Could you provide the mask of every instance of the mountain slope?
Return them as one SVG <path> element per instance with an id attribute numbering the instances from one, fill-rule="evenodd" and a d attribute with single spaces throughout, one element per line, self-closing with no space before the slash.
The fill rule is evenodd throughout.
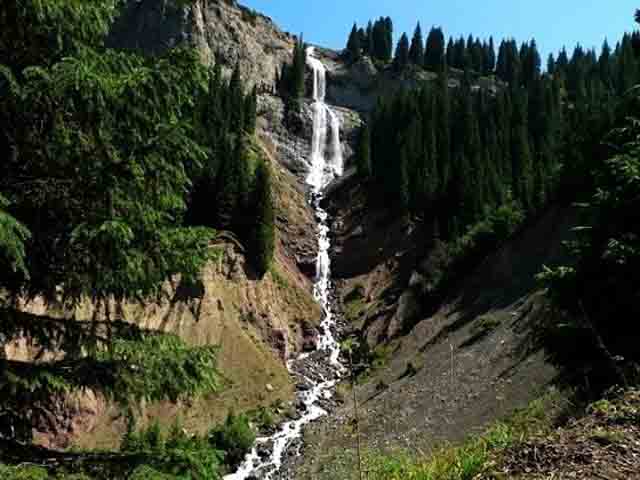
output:
<path id="1" fill-rule="evenodd" d="M 352 322 L 353 334 L 369 344 L 371 367 L 359 375 L 356 391 L 359 408 L 360 437 L 364 451 L 394 451 L 398 449 L 426 452 L 443 442 L 457 442 L 535 399 L 558 378 L 559 372 L 548 360 L 539 340 L 539 327 L 550 316 L 547 303 L 534 277 L 545 266 L 561 261 L 564 257 L 562 242 L 571 238 L 577 215 L 572 209 L 554 208 L 523 229 L 462 280 L 435 312 L 426 311 L 420 288 L 429 272 L 429 265 L 424 262 L 433 245 L 433 233 L 375 208 L 367 208 L 354 183 L 348 181 L 336 189 L 331 200 L 335 208 L 338 243 L 334 261 L 338 265 L 339 293 L 347 319 Z M 337 464 L 354 462 L 356 439 L 353 427 L 353 399 L 348 387 L 342 386 L 344 404 L 332 420 L 320 424 L 308 434 L 306 460 L 299 467 L 299 478 L 330 478 Z M 351 200 L 349 209 L 337 210 L 347 196 Z"/>

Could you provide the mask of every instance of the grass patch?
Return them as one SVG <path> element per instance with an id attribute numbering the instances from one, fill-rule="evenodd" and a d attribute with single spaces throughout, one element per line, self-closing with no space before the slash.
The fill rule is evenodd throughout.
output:
<path id="1" fill-rule="evenodd" d="M 546 432 L 552 429 L 558 406 L 564 405 L 563 396 L 559 391 L 555 390 L 532 403 L 526 408 L 517 412 L 506 421 L 496 423 L 483 434 L 469 439 L 461 446 L 444 446 L 425 459 L 417 458 L 404 452 L 400 452 L 391 456 L 369 454 L 366 458 L 366 468 L 369 480 L 472 480 L 482 474 L 490 474 L 493 461 L 500 452 L 521 442 L 530 435 Z"/>
<path id="2" fill-rule="evenodd" d="M 291 288 L 290 284 L 286 278 L 275 268 L 271 268 L 270 272 L 273 280 L 277 287 L 283 290 L 287 290 Z"/>
<path id="3" fill-rule="evenodd" d="M 501 325 L 502 321 L 500 318 L 494 315 L 487 314 L 479 317 L 474 323 L 473 328 L 474 333 L 479 334 L 486 335 L 490 333 L 496 329 Z"/>
<path id="4" fill-rule="evenodd" d="M 358 372 L 356 376 L 356 382 L 360 385 L 367 383 L 376 373 L 386 368 L 390 362 L 393 351 L 392 347 L 388 345 L 379 345 L 374 349 L 369 351 L 366 361 L 367 367 Z"/>

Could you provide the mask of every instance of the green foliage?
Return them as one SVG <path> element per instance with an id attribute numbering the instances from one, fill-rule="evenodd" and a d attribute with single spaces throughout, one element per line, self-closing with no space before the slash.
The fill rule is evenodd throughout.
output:
<path id="1" fill-rule="evenodd" d="M 248 415 L 251 419 L 252 423 L 256 425 L 258 429 L 273 429 L 276 425 L 276 418 L 274 414 L 274 408 L 266 407 L 262 406 L 257 409 L 249 413 Z"/>
<path id="2" fill-rule="evenodd" d="M 222 453 L 213 448 L 206 439 L 196 436 L 188 436 L 177 421 L 166 436 L 162 433 L 158 423 L 155 422 L 148 428 L 136 433 L 131 426 L 122 442 L 121 449 L 123 454 L 137 458 L 137 465 L 128 479 L 181 480 L 217 480 L 221 478 L 221 465 Z"/>
<path id="3" fill-rule="evenodd" d="M 630 113 L 623 126 L 613 131 L 610 137 L 610 144 L 616 145 L 615 154 L 602 164 L 595 166 L 595 187 L 590 201 L 581 205 L 585 214 L 585 225 L 576 229 L 577 240 L 568 246 L 576 262 L 546 270 L 539 277 L 547 285 L 552 302 L 561 312 L 560 319 L 550 325 L 551 345 L 561 363 L 579 371 L 591 370 L 593 386 L 607 387 L 609 382 L 624 381 L 612 362 L 612 357 L 618 356 L 628 362 L 640 362 L 636 345 L 640 336 L 640 329 L 634 320 L 640 313 L 638 308 L 640 259 L 640 218 L 638 213 L 640 204 L 640 123 L 635 114 L 640 98 L 636 91 L 626 107 Z M 571 348 L 561 347 L 562 339 L 570 335 L 579 340 L 571 343 Z"/>
<path id="4" fill-rule="evenodd" d="M 517 412 L 510 418 L 503 422 L 498 422 L 481 435 L 469 438 L 463 445 L 456 447 L 442 447 L 425 459 L 417 459 L 400 451 L 392 456 L 378 455 L 368 455 L 366 468 L 372 480 L 471 480 L 483 474 L 492 479 L 492 461 L 500 452 L 517 444 L 533 434 L 542 434 L 549 431 L 553 425 L 552 413 L 562 402 L 558 394 L 552 392 L 531 403 L 528 407 Z"/>
<path id="5" fill-rule="evenodd" d="M 523 210 L 512 199 L 495 209 L 485 212 L 485 218 L 468 228 L 467 233 L 448 243 L 437 241 L 428 260 L 428 269 L 430 278 L 425 292 L 428 304 L 437 304 L 445 293 L 456 284 L 464 274 L 477 265 L 491 252 L 512 235 L 522 224 L 525 218 Z"/>
<path id="6" fill-rule="evenodd" d="M 4 429 L 7 424 L 13 426 L 14 435 L 24 440 L 30 440 L 31 424 L 48 415 L 47 407 L 68 392 L 89 389 L 100 392 L 125 406 L 132 400 L 142 400 L 155 401 L 163 399 L 177 400 L 181 398 L 189 398 L 217 391 L 221 382 L 216 366 L 216 347 L 191 348 L 177 337 L 172 335 L 139 333 L 141 339 L 115 338 L 106 341 L 97 351 L 77 357 L 70 356 L 62 360 L 35 365 L 17 361 L 6 361 L 0 384 L 0 392 L 4 400 L 0 410 Z"/>
<path id="7" fill-rule="evenodd" d="M 39 65 L 50 65 L 60 60 L 62 56 L 88 45 L 96 47 L 100 45 L 118 11 L 119 0 L 98 0 L 90 2 L 79 0 L 15 0 L 4 3 L 0 15 L 0 50 L 4 52 L 3 61 L 17 72 L 28 66 Z"/>
<path id="8" fill-rule="evenodd" d="M 204 149 L 193 140 L 191 118 L 194 92 L 201 88 L 203 79 L 196 54 L 189 51 L 172 51 L 163 58 L 148 59 L 117 52 L 99 52 L 84 48 L 75 57 L 66 57 L 52 67 L 28 68 L 16 94 L 0 100 L 8 129 L 3 131 L 16 154 L 5 168 L 6 174 L 2 185 L 20 220 L 31 231 L 33 238 L 27 249 L 27 268 L 34 275 L 27 286 L 20 283 L 8 285 L 11 289 L 28 288 L 31 294 L 55 295 L 55 289 L 61 290 L 67 299 L 76 301 L 85 296 L 100 298 L 155 294 L 165 279 L 177 272 L 194 277 L 208 257 L 212 232 L 202 229 L 183 228 L 179 223 L 186 208 L 184 196 L 190 184 L 187 169 L 198 165 L 206 158 Z M 23 180 L 25 170 L 32 175 Z"/>
<path id="9" fill-rule="evenodd" d="M 358 175 L 363 179 L 368 179 L 371 174 L 371 134 L 369 125 L 366 122 L 363 126 L 359 136 L 356 152 L 356 164 Z"/>
<path id="10" fill-rule="evenodd" d="M 353 60 L 359 59 L 362 54 L 368 55 L 377 62 L 386 63 L 390 61 L 393 51 L 393 21 L 388 17 L 381 17 L 374 22 L 369 22 L 366 29 L 358 28 L 356 23 L 351 32 L 345 53 L 347 57 Z"/>
<path id="11" fill-rule="evenodd" d="M 301 35 L 297 40 L 294 47 L 292 63 L 287 63 L 283 64 L 280 73 L 277 77 L 276 88 L 280 96 L 284 98 L 287 103 L 292 103 L 297 105 L 305 93 L 306 50 L 307 47 Z"/>
<path id="12" fill-rule="evenodd" d="M 4 210 L 9 204 L 5 198 L 0 195 L 0 263 L 5 269 L 8 268 L 13 272 L 18 272 L 25 276 L 29 276 L 25 263 L 25 247 L 24 242 L 30 238 L 30 232 L 13 217 Z"/>
<path id="13" fill-rule="evenodd" d="M 108 350 L 99 352 L 98 361 L 128 362 L 127 368 L 118 377 L 115 389 L 120 396 L 126 392 L 138 398 L 144 398 L 149 401 L 168 398 L 174 401 L 182 397 L 188 398 L 217 391 L 220 384 L 220 377 L 216 369 L 216 347 L 189 347 L 176 335 L 149 335 L 141 342 L 133 342 L 125 340 L 115 340 Z"/>
<path id="14" fill-rule="evenodd" d="M 409 64 L 409 50 L 410 48 L 408 36 L 404 32 L 397 43 L 394 59 L 394 67 L 396 71 L 400 71 Z"/>
<path id="15" fill-rule="evenodd" d="M 361 39 L 358 30 L 357 25 L 354 23 L 353 27 L 349 36 L 345 53 L 349 61 L 354 62 L 360 59 L 362 54 L 362 50 Z"/>
<path id="16" fill-rule="evenodd" d="M 230 412 L 224 424 L 212 430 L 209 435 L 209 443 L 216 449 L 224 452 L 224 460 L 227 465 L 234 467 L 240 464 L 246 455 L 252 448 L 256 437 L 254 431 L 250 428 L 248 416 L 242 415 L 235 415 Z"/>
<path id="17" fill-rule="evenodd" d="M 421 27 L 419 21 L 412 37 L 411 45 L 409 51 L 409 59 L 412 64 L 422 66 L 424 62 L 424 41 Z"/>
<path id="18" fill-rule="evenodd" d="M 262 276 L 269 270 L 273 261 L 275 250 L 275 211 L 272 187 L 271 173 L 268 165 L 262 160 L 258 165 L 256 170 L 251 204 L 255 212 L 254 217 L 254 223 L 251 229 L 251 244 L 254 261 L 258 274 Z"/>
<path id="19" fill-rule="evenodd" d="M 12 467 L 0 465 L 0 475 L 3 479 L 12 480 L 48 480 L 49 476 L 47 470 L 43 468 L 30 466 L 24 467 Z"/>
<path id="20" fill-rule="evenodd" d="M 25 464 L 17 466 L 8 466 L 0 464 L 0 477 L 4 480 L 93 480 L 89 476 L 82 474 L 70 474 L 60 473 L 56 475 L 50 474 L 46 468 Z"/>
<path id="21" fill-rule="evenodd" d="M 526 213 L 536 213 L 552 199 L 560 162 L 552 155 L 556 150 L 560 117 L 558 100 L 554 100 L 554 84 L 548 79 L 538 79 L 532 87 L 534 94 L 530 98 L 524 89 L 504 90 L 493 96 L 482 90 L 474 91 L 469 83 L 463 81 L 455 95 L 449 95 L 448 74 L 443 71 L 435 85 L 426 85 L 413 92 L 403 91 L 378 103 L 371 120 L 371 181 L 368 187 L 371 199 L 382 198 L 394 200 L 394 204 L 405 207 L 413 216 L 438 226 L 441 238 L 452 241 L 467 228 L 483 219 L 487 211 L 509 203 L 512 195 L 524 208 Z"/>

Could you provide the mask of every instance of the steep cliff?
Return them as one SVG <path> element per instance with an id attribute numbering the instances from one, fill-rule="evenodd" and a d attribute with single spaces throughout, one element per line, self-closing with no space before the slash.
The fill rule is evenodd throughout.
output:
<path id="1" fill-rule="evenodd" d="M 130 0 L 113 28 L 109 41 L 110 46 L 135 49 L 155 53 L 182 44 L 193 46 L 199 50 L 205 63 L 210 64 L 217 60 L 228 73 L 239 63 L 246 84 L 271 88 L 274 83 L 276 71 L 290 56 L 295 40 L 293 36 L 280 30 L 271 19 L 240 5 L 233 0 L 198 0 L 191 2 L 179 2 L 175 0 Z"/>

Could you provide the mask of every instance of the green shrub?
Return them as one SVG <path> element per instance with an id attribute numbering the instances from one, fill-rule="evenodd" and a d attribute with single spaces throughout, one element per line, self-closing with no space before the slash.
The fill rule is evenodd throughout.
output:
<path id="1" fill-rule="evenodd" d="M 224 452 L 225 465 L 235 466 L 240 464 L 246 455 L 252 448 L 256 438 L 255 432 L 251 429 L 247 416 L 230 413 L 227 418 L 224 424 L 214 429 L 210 432 L 209 439 L 210 444 L 216 449 Z"/>
<path id="2" fill-rule="evenodd" d="M 143 454 L 143 460 L 134 471 L 132 479 L 149 479 L 158 480 L 181 479 L 216 480 L 220 479 L 220 461 L 223 453 L 218 451 L 204 438 L 196 436 L 191 437 L 186 434 L 179 421 L 175 422 L 167 436 L 163 435 L 159 423 L 155 421 L 146 429 L 136 432 L 134 419 L 130 413 L 127 431 L 122 442 L 121 451 L 126 454 Z"/>

